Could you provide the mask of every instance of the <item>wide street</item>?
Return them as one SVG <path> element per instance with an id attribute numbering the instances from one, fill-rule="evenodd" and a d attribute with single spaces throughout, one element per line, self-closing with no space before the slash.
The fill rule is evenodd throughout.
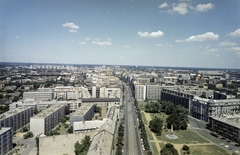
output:
<path id="1" fill-rule="evenodd" d="M 130 88 L 124 84 L 125 90 L 125 129 L 124 148 L 124 152 L 122 152 L 126 155 L 136 155 L 143 154 L 142 149 L 140 143 L 140 139 L 139 134 L 138 127 L 134 105 L 134 101 L 131 94 Z"/>
<path id="2" fill-rule="evenodd" d="M 236 143 L 229 140 L 216 137 L 215 137 L 209 133 L 211 133 L 211 131 L 205 128 L 206 126 L 206 122 L 204 122 L 200 120 L 198 120 L 190 116 L 188 118 L 190 125 L 189 129 L 193 130 L 194 131 L 200 135 L 204 136 L 202 137 L 208 137 L 206 138 L 212 141 L 218 145 L 224 149 L 229 151 L 231 153 L 236 150 L 240 150 L 240 147 L 235 145 L 237 144 Z M 224 148 L 225 145 L 228 145 L 230 147 L 228 148 Z M 221 146 L 218 144 L 223 143 L 224 145 L 222 146 Z"/>

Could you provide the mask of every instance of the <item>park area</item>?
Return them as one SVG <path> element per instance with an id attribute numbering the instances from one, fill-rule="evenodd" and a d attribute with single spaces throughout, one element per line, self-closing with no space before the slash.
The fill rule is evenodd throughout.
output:
<path id="1" fill-rule="evenodd" d="M 171 132 L 171 130 L 167 128 L 166 127 L 167 124 L 166 119 L 167 119 L 169 115 L 167 115 L 163 112 L 153 113 L 149 113 L 145 112 L 145 104 L 147 104 L 147 102 L 138 102 L 138 106 L 141 111 L 142 118 L 145 125 L 146 130 L 148 134 L 153 152 L 154 155 L 159 155 L 162 148 L 163 149 L 167 143 L 171 143 L 178 152 L 179 155 L 183 155 L 187 154 L 192 155 L 216 155 L 214 154 L 222 155 L 230 155 L 227 151 L 221 148 L 215 144 L 209 141 L 204 137 L 193 131 L 189 129 L 183 130 L 174 130 L 173 133 L 175 135 L 179 138 L 175 139 L 170 139 L 165 136 Z M 151 131 L 149 127 L 149 121 L 150 121 L 155 118 L 160 118 L 163 122 L 163 127 L 162 132 L 160 136 L 156 136 L 156 134 Z M 185 151 L 182 149 L 184 145 L 188 146 L 190 151 Z"/>

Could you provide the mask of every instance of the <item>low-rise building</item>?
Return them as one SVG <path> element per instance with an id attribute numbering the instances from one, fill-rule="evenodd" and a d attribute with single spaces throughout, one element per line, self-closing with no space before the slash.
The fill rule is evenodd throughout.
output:
<path id="1" fill-rule="evenodd" d="M 12 127 L 14 132 L 26 125 L 30 122 L 30 117 L 33 116 L 33 109 L 35 109 L 31 106 L 23 106 L 25 107 L 21 107 L 14 109 L 16 110 L 10 110 L 0 115 L 0 126 L 3 127 Z"/>
<path id="2" fill-rule="evenodd" d="M 60 123 L 62 118 L 64 118 L 65 110 L 65 106 L 63 105 L 52 105 L 52 106 L 34 116 L 30 118 L 30 131 L 32 131 L 34 135 L 44 134 L 50 131 L 54 128 Z"/>
<path id="3" fill-rule="evenodd" d="M 13 131 L 11 127 L 10 128 L 8 127 L 4 128 L 6 127 L 0 127 L 0 155 L 4 155 L 8 152 L 13 148 L 13 140 L 12 142 L 13 135 Z"/>

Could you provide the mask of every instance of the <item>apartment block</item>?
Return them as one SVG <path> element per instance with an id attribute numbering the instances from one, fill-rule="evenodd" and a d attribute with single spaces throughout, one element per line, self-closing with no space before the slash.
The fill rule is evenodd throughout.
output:
<path id="1" fill-rule="evenodd" d="M 23 99 L 29 99 L 44 100 L 52 100 L 53 98 L 54 93 L 52 92 L 24 92 L 23 95 Z"/>
<path id="2" fill-rule="evenodd" d="M 209 117 L 209 126 L 211 130 L 217 133 L 217 134 L 222 136 L 230 140 L 237 142 L 240 137 L 240 114 L 220 114 L 222 115 L 214 116 Z"/>
<path id="3" fill-rule="evenodd" d="M 215 117 L 224 114 L 224 115 L 231 114 L 235 114 L 240 112 L 240 100 L 238 99 L 230 99 L 220 100 L 206 99 L 198 97 L 194 97 L 192 101 L 191 102 L 191 107 L 190 112 L 191 116 L 192 116 L 198 119 L 208 122 L 210 117 Z"/>
<path id="4" fill-rule="evenodd" d="M 64 118 L 65 110 L 65 106 L 63 105 L 52 105 L 52 106 L 34 116 L 30 118 L 30 129 L 33 133 L 35 135 L 44 134 L 50 131 L 56 127 L 61 121 L 62 118 Z"/>
<path id="5" fill-rule="evenodd" d="M 160 85 L 146 85 L 146 95 L 147 99 L 152 100 L 153 100 L 157 101 L 161 99 L 161 89 Z"/>
<path id="6" fill-rule="evenodd" d="M 94 105 L 92 104 L 82 104 L 80 108 L 78 108 L 75 112 L 70 115 L 70 124 L 72 127 L 74 122 L 83 121 L 92 120 L 92 119 L 94 115 Z"/>
<path id="7" fill-rule="evenodd" d="M 146 98 L 146 86 L 144 85 L 136 84 L 135 87 L 135 99 L 138 101 L 144 101 Z"/>
<path id="8" fill-rule="evenodd" d="M 12 142 L 13 135 L 13 131 L 11 127 L 10 128 L 0 127 L 0 155 L 4 155 L 8 152 L 13 148 L 13 140 Z"/>
<path id="9" fill-rule="evenodd" d="M 26 125 L 30 122 L 30 117 L 33 116 L 33 109 L 35 109 L 31 106 L 25 106 L 17 108 L 14 110 L 9 110 L 9 111 L 4 113 L 0 115 L 0 121 L 1 127 L 12 127 L 14 132 Z"/>

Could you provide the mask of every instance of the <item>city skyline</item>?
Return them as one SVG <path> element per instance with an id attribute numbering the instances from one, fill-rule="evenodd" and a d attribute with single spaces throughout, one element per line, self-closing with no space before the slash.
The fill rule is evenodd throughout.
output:
<path id="1" fill-rule="evenodd" d="M 215 68 L 229 68 L 238 69 L 240 65 L 240 13 L 239 9 L 240 5 L 240 1 L 232 0 L 224 0 L 220 2 L 216 0 L 205 0 L 201 1 L 187 0 L 155 1 L 143 1 L 139 2 L 133 1 L 97 1 L 93 0 L 87 1 L 78 1 L 74 0 L 70 1 L 31 1 L 27 0 L 15 1 L 11 0 L 7 1 L 3 0 L 0 4 L 0 62 L 20 62 L 43 63 L 86 64 L 126 65 L 147 66 L 192 67 Z"/>

